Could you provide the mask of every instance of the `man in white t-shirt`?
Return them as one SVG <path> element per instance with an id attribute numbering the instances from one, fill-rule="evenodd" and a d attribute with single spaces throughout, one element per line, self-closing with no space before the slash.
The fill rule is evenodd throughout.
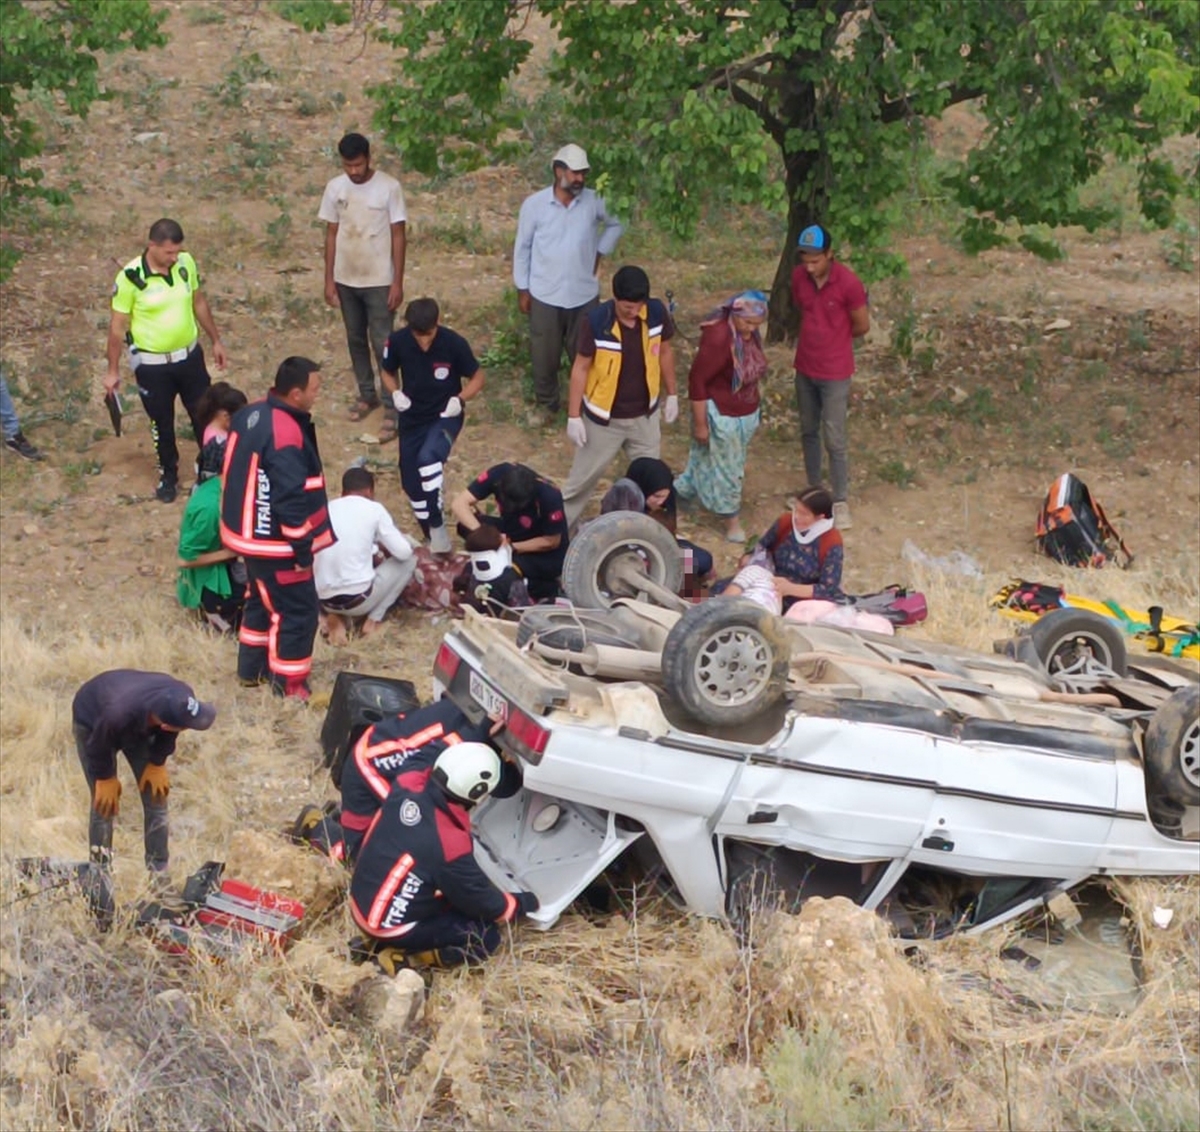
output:
<path id="1" fill-rule="evenodd" d="M 361 619 L 363 637 L 374 633 L 409 581 L 416 567 L 412 546 L 395 525 L 386 508 L 374 499 L 375 479 L 371 471 L 353 466 L 342 475 L 342 495 L 328 504 L 329 517 L 338 541 L 314 556 L 315 583 L 328 638 L 334 646 L 346 643 L 349 621 Z"/>
<path id="2" fill-rule="evenodd" d="M 406 249 L 406 208 L 402 187 L 396 179 L 371 167 L 369 141 L 359 133 L 347 133 L 337 145 L 344 172 L 327 183 L 318 215 L 327 224 L 324 248 L 324 286 L 326 303 L 340 308 L 346 330 L 347 342 L 358 390 L 357 400 L 350 412 L 351 420 L 360 420 L 381 404 L 371 357 L 373 350 L 377 364 L 393 326 L 393 315 L 403 301 L 403 283 Z M 380 440 L 395 439 L 395 416 L 389 403 Z"/>

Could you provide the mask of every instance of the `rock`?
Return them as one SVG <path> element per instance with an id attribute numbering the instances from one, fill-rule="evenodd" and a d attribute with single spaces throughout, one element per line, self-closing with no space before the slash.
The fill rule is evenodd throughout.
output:
<path id="1" fill-rule="evenodd" d="M 1129 417 L 1129 411 L 1126 405 L 1111 405 L 1106 410 L 1106 417 L 1110 424 L 1115 428 L 1121 428 L 1128 423 Z"/>
<path id="2" fill-rule="evenodd" d="M 28 523 L 22 526 L 22 531 L 24 535 L 32 537 L 39 533 L 39 526 L 35 523 Z"/>
<path id="3" fill-rule="evenodd" d="M 1047 333 L 1065 330 L 1070 328 L 1072 324 L 1070 320 L 1063 318 L 1059 318 L 1053 320 L 1043 327 L 1043 332 Z"/>
<path id="4" fill-rule="evenodd" d="M 424 1010 L 426 991 L 424 981 L 418 973 L 410 969 L 402 969 L 392 978 L 382 974 L 361 985 L 357 999 L 356 1014 L 383 1036 L 401 1037 L 420 1020 Z"/>
<path id="5" fill-rule="evenodd" d="M 963 403 L 969 396 L 965 390 L 957 386 L 951 386 L 949 394 L 950 402 L 955 405 Z"/>
<path id="6" fill-rule="evenodd" d="M 135 143 L 142 144 L 146 144 L 154 140 L 167 137 L 165 133 L 161 131 L 148 131 L 136 134 L 133 139 Z"/>

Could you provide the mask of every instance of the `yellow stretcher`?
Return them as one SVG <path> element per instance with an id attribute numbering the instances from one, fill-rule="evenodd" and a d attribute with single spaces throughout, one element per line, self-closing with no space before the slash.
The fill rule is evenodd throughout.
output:
<path id="1" fill-rule="evenodd" d="M 1099 601 L 1079 595 L 1066 593 L 1062 588 L 1023 580 L 1015 580 L 999 590 L 988 603 L 1005 616 L 1027 622 L 1035 621 L 1044 614 L 1058 608 L 1075 608 L 1096 613 L 1117 622 L 1129 636 L 1141 643 L 1149 652 L 1200 660 L 1200 630 L 1195 622 L 1164 614 L 1160 606 L 1143 611 L 1130 609 L 1113 600 Z"/>

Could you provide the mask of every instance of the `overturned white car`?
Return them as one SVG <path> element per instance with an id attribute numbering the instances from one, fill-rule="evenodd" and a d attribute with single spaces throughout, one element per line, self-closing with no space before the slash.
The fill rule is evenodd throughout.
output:
<path id="1" fill-rule="evenodd" d="M 547 928 L 602 871 L 627 852 L 688 911 L 740 920 L 751 900 L 780 899 L 792 907 L 810 895 L 843 895 L 887 915 L 903 935 L 925 935 L 990 926 L 1019 914 L 1094 875 L 1185 874 L 1200 872 L 1200 685 L 1193 674 L 1160 659 L 1130 666 L 1120 636 L 1101 618 L 1067 609 L 1036 622 L 1008 646 L 1009 655 L 987 655 L 842 629 L 793 625 L 740 598 L 717 598 L 691 607 L 673 596 L 680 572 L 674 542 L 652 519 L 618 512 L 589 525 L 572 545 L 563 579 L 576 608 L 533 607 L 515 624 L 469 614 L 447 631 L 435 662 L 435 684 L 471 716 L 504 715 L 501 741 L 522 764 L 525 786 L 515 797 L 486 801 L 475 818 L 481 863 L 499 884 L 538 892 L 543 907 L 532 919 Z"/>

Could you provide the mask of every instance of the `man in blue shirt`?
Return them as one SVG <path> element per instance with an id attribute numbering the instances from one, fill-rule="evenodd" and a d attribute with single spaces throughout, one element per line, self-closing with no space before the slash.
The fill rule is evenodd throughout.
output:
<path id="1" fill-rule="evenodd" d="M 573 363 L 580 320 L 598 302 L 599 286 L 597 275 L 601 257 L 613 253 L 624 227 L 607 212 L 603 199 L 585 185 L 589 167 L 587 154 L 579 145 L 567 144 L 554 154 L 552 185 L 529 196 L 521 206 L 513 258 L 513 277 L 521 313 L 530 316 L 532 373 L 540 425 L 551 424 L 560 407 L 559 371 L 564 345 Z"/>
<path id="2" fill-rule="evenodd" d="M 439 323 L 440 310 L 435 300 L 423 297 L 409 304 L 405 313 L 406 326 L 389 336 L 381 359 L 381 379 L 396 408 L 399 433 L 399 462 L 401 481 L 422 531 L 436 555 L 450 552 L 452 543 L 444 524 L 442 500 L 445 463 L 464 422 L 464 406 L 481 392 L 485 375 L 465 338 Z"/>

